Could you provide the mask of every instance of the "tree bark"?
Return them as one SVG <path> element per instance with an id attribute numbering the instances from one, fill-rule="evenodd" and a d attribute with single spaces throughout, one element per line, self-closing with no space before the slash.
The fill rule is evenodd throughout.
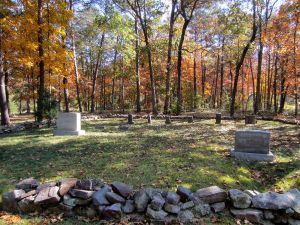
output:
<path id="1" fill-rule="evenodd" d="M 275 61 L 274 70 L 275 68 L 274 77 L 273 88 L 274 104 L 274 113 L 276 113 L 276 115 L 278 111 L 277 96 L 277 85 L 278 69 L 277 65 L 278 63 L 278 56 L 276 53 L 275 57 Z"/>
<path id="2" fill-rule="evenodd" d="M 99 49 L 97 55 L 97 59 L 94 71 L 93 72 L 92 86 L 91 101 L 91 112 L 94 113 L 95 111 L 95 101 L 96 87 L 96 83 L 99 70 L 99 69 L 101 62 L 102 48 L 104 41 L 105 35 L 103 32 L 102 34 Z"/>
<path id="3" fill-rule="evenodd" d="M 135 33 L 136 37 L 135 44 L 135 64 L 136 82 L 136 109 L 137 113 L 141 112 L 141 100 L 140 83 L 140 68 L 139 70 L 140 65 L 140 61 L 139 42 L 139 37 L 138 24 L 138 20 L 139 19 L 135 18 Z"/>
<path id="4" fill-rule="evenodd" d="M 175 8 L 177 3 L 177 0 L 172 0 L 172 6 L 171 10 L 170 23 L 168 41 L 168 50 L 167 57 L 166 76 L 166 89 L 165 98 L 164 111 L 165 114 L 169 114 L 171 105 L 170 102 L 170 97 L 171 91 L 170 93 L 171 79 L 171 75 L 172 51 L 172 45 L 174 33 L 174 24 L 176 20 L 177 16 L 175 12 Z"/>
<path id="5" fill-rule="evenodd" d="M 5 89 L 6 99 L 8 110 L 9 116 L 10 114 L 10 101 L 9 96 L 8 81 L 8 73 L 6 70 L 5 75 Z"/>
<path id="6" fill-rule="evenodd" d="M 68 81 L 66 77 L 63 78 L 64 92 L 65 107 L 65 111 L 68 112 L 69 112 L 69 92 L 67 86 Z"/>
<path id="7" fill-rule="evenodd" d="M 244 59 L 249 49 L 252 42 L 254 42 L 256 35 L 257 30 L 256 21 L 256 5 L 255 0 L 253 0 L 253 22 L 252 31 L 252 35 L 250 39 L 244 48 L 242 54 L 237 63 L 235 71 L 234 84 L 231 98 L 230 111 L 230 116 L 232 117 L 234 116 L 235 108 L 235 101 L 237 90 L 238 81 L 239 77 L 239 72 L 242 65 L 243 65 Z"/>
<path id="8" fill-rule="evenodd" d="M 220 95 L 219 108 L 221 108 L 222 110 L 223 102 L 223 94 L 224 78 L 224 45 L 225 39 L 223 36 L 222 43 L 222 47 L 221 60 L 220 77 Z"/>
<path id="9" fill-rule="evenodd" d="M 1 125 L 9 125 L 10 123 L 10 119 L 8 110 L 8 106 L 6 97 L 5 86 L 5 79 L 4 68 L 3 70 L 4 65 L 3 56 L 1 46 L 1 38 L 0 40 L 0 99 L 1 117 Z"/>
<path id="10" fill-rule="evenodd" d="M 38 27 L 39 25 L 38 32 L 38 42 L 39 62 L 39 89 L 38 93 L 37 112 L 37 118 L 38 122 L 42 122 L 44 115 L 44 106 L 45 78 L 44 59 L 44 53 L 43 42 L 44 40 L 42 27 L 43 23 L 42 10 L 43 2 L 42 0 L 38 0 Z"/>
<path id="11" fill-rule="evenodd" d="M 177 81 L 177 113 L 178 115 L 181 114 L 182 110 L 182 90 L 181 86 L 182 70 L 182 49 L 184 41 L 186 30 L 190 21 L 191 20 L 185 20 L 183 26 L 180 39 L 179 42 L 178 49 L 178 53 L 177 70 L 177 76 L 178 74 Z"/>

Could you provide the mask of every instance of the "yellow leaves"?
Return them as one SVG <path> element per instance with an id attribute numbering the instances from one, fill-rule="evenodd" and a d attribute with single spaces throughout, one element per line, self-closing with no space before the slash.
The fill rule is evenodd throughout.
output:
<path id="1" fill-rule="evenodd" d="M 0 220 L 4 221 L 7 224 L 16 224 L 20 222 L 21 221 L 21 217 L 17 215 L 12 215 L 2 212 L 0 214 Z"/>

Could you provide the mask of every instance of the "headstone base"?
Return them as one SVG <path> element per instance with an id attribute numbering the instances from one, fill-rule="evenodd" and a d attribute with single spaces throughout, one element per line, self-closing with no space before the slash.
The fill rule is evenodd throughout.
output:
<path id="1" fill-rule="evenodd" d="M 85 130 L 74 131 L 62 130 L 54 130 L 54 135 L 57 136 L 78 136 L 85 135 Z"/>
<path id="2" fill-rule="evenodd" d="M 230 153 L 232 157 L 234 157 L 238 159 L 249 161 L 273 161 L 274 157 L 274 154 L 271 152 L 270 152 L 267 154 L 251 153 L 243 152 L 239 152 L 234 149 L 231 149 L 231 153 Z"/>

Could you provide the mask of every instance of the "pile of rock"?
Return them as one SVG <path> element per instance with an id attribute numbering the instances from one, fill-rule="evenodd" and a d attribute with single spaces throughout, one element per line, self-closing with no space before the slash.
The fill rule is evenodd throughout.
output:
<path id="1" fill-rule="evenodd" d="M 253 191 L 241 191 L 234 188 L 228 192 L 216 186 L 209 187 L 200 189 L 193 193 L 189 189 L 182 186 L 178 187 L 176 192 L 166 191 L 155 188 L 144 188 L 134 192 L 133 186 L 118 182 L 114 182 L 110 185 L 106 184 L 101 180 L 96 179 L 80 180 L 73 178 L 66 178 L 62 179 L 57 182 L 49 182 L 41 184 L 36 180 L 32 178 L 28 178 L 18 183 L 15 191 L 4 193 L 2 197 L 3 204 L 3 209 L 9 212 L 22 213 L 38 212 L 43 215 L 56 213 L 71 216 L 77 215 L 92 218 L 98 216 L 104 219 L 114 219 L 119 220 L 124 215 L 129 214 L 133 217 L 139 214 L 140 218 L 166 222 L 170 224 L 181 223 L 190 223 L 197 219 L 214 213 L 218 213 L 229 209 L 233 216 L 240 219 L 245 219 L 253 223 L 264 224 L 299 224 L 300 214 L 300 193 L 297 189 L 293 189 L 288 192 L 282 194 L 270 192 L 264 193 L 260 193 Z"/>
<path id="2" fill-rule="evenodd" d="M 41 122 L 26 122 L 14 125 L 6 126 L 0 126 L 0 135 L 2 134 L 15 133 L 36 128 L 42 128 L 47 126 L 46 120 Z"/>

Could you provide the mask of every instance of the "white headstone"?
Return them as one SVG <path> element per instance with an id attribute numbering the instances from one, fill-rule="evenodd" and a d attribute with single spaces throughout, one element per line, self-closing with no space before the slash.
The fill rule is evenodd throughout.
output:
<path id="1" fill-rule="evenodd" d="M 81 130 L 81 115 L 80 113 L 72 112 L 64 113 L 66 112 L 60 112 L 58 116 L 57 123 L 56 121 L 57 128 L 58 129 L 54 130 L 54 135 L 58 136 L 71 135 L 77 135 L 77 136 L 86 134 L 84 130 Z"/>

